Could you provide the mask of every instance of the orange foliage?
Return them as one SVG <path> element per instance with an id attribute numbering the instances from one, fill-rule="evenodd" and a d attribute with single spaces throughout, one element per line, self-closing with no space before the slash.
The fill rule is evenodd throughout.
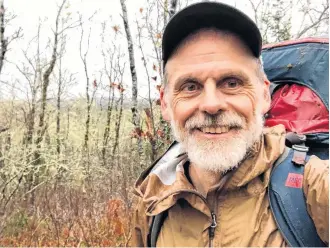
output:
<path id="1" fill-rule="evenodd" d="M 166 137 L 165 136 L 165 134 L 162 130 L 158 129 L 157 131 L 157 135 L 162 138 Z"/>
<path id="2" fill-rule="evenodd" d="M 143 134 L 143 133 L 142 129 L 141 129 L 137 127 L 137 128 L 134 129 L 131 135 L 132 138 L 138 138 L 142 136 Z"/>
<path id="3" fill-rule="evenodd" d="M 9 246 L 32 246 L 55 247 L 60 246 L 64 247 L 89 246 L 107 247 L 114 246 L 122 246 L 129 245 L 130 222 L 132 211 L 128 209 L 124 202 L 119 199 L 112 199 L 107 202 L 105 209 L 104 215 L 98 216 L 81 214 L 74 219 L 72 219 L 72 223 L 62 223 L 54 229 L 54 224 L 51 219 L 39 219 L 33 216 L 29 217 L 28 224 L 21 230 L 15 234 L 2 235 L 0 238 L 0 247 Z"/>
<path id="4" fill-rule="evenodd" d="M 118 25 L 114 25 L 113 27 L 112 25 L 112 29 L 117 33 L 119 30 L 119 26 Z"/>
<path id="5" fill-rule="evenodd" d="M 111 84 L 110 82 L 110 87 L 115 88 L 113 87 L 118 87 L 118 84 L 117 84 L 113 82 Z"/>
<path id="6" fill-rule="evenodd" d="M 116 88 L 117 89 L 121 92 L 124 92 L 126 90 L 123 88 L 124 87 L 119 84 L 115 83 L 110 83 L 110 87 L 112 88 Z"/>
<path id="7" fill-rule="evenodd" d="M 150 109 L 147 108 L 145 109 L 144 110 L 146 114 L 146 122 L 148 131 L 151 133 L 152 129 L 152 118 Z"/>
<path id="8" fill-rule="evenodd" d="M 124 211 L 124 205 L 122 201 L 117 199 L 112 199 L 114 200 L 109 200 L 107 208 L 107 216 L 108 220 L 112 223 L 113 227 L 114 233 L 116 236 L 120 236 L 123 235 L 124 231 L 124 228 L 122 220 L 122 214 Z"/>

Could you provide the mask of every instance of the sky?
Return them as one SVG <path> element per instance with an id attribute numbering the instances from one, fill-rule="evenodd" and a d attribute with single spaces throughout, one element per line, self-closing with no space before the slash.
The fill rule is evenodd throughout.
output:
<path id="1" fill-rule="evenodd" d="M 5 63 L 4 73 L 1 76 L 1 80 L 9 82 L 13 81 L 19 77 L 14 64 L 21 65 L 26 62 L 23 56 L 23 50 L 27 50 L 32 55 L 36 48 L 32 46 L 28 46 L 30 40 L 36 35 L 39 21 L 42 21 L 41 36 L 41 48 L 45 54 L 48 51 L 46 47 L 47 43 L 52 37 L 52 29 L 54 26 L 59 0 L 4 0 L 5 8 L 17 16 L 6 29 L 7 34 L 12 33 L 18 27 L 22 27 L 24 35 L 23 38 L 12 43 L 11 44 L 7 57 L 12 63 Z M 90 48 L 88 55 L 88 68 L 92 78 L 99 80 L 98 76 L 98 72 L 103 66 L 103 59 L 101 55 L 101 23 L 107 21 L 109 26 L 119 25 L 121 36 L 118 41 L 122 50 L 127 52 L 127 46 L 122 25 L 120 0 L 68 0 L 69 4 L 65 4 L 64 15 L 72 16 L 72 21 L 78 19 L 78 13 L 82 14 L 84 22 L 85 36 L 91 27 Z M 80 29 L 67 31 L 69 39 L 67 45 L 66 52 L 62 60 L 63 66 L 75 74 L 76 84 L 68 89 L 68 97 L 84 95 L 86 81 L 83 72 L 83 65 L 80 59 L 79 54 Z M 141 20 L 141 13 L 138 11 L 145 6 L 147 0 L 126 0 L 129 22 L 133 40 L 136 43 L 137 32 L 135 20 Z M 141 59 L 141 54 L 137 46 L 135 46 L 135 58 L 137 69 L 140 97 L 147 97 L 148 90 L 146 77 Z M 223 2 L 238 7 L 253 19 L 253 12 L 247 0 L 224 0 Z M 130 90 L 129 90 L 131 79 L 128 62 L 128 55 L 126 55 L 126 68 L 124 76 L 124 84 L 128 90 L 124 92 L 130 98 Z M 156 84 L 160 84 L 159 77 L 152 87 L 152 97 L 157 98 Z M 28 88 L 27 83 L 22 77 L 18 87 L 22 89 Z M 293 29 L 299 25 L 299 16 L 295 16 L 293 23 Z M 21 93 L 15 93 L 18 98 L 23 98 L 27 97 L 23 89 Z M 0 97 L 10 93 L 8 90 L 0 90 Z M 54 91 L 49 94 L 55 94 L 55 84 L 50 87 Z M 188 0 L 189 4 L 199 0 Z M 86 20 L 93 15 L 91 21 Z M 148 45 L 145 52 L 148 54 Z M 152 63 L 152 58 L 150 58 L 150 63 Z M 100 91 L 99 94 L 105 93 Z"/>
<path id="2" fill-rule="evenodd" d="M 27 63 L 22 54 L 22 50 L 26 50 L 29 42 L 36 34 L 39 21 L 42 21 L 41 38 L 41 44 L 47 44 L 47 41 L 52 37 L 52 33 L 51 29 L 54 28 L 56 13 L 60 1 L 54 0 L 4 0 L 5 6 L 8 12 L 13 12 L 17 17 L 10 24 L 6 31 L 10 33 L 18 27 L 22 27 L 24 35 L 22 39 L 12 43 L 7 58 L 17 64 Z M 90 48 L 88 56 L 88 65 L 90 74 L 98 79 L 97 72 L 103 65 L 103 59 L 100 52 L 101 46 L 101 23 L 106 21 L 111 25 L 119 25 L 122 29 L 122 38 L 120 41 L 123 50 L 128 48 L 124 35 L 124 29 L 122 28 L 121 7 L 119 0 L 69 0 L 64 10 L 64 15 L 71 15 L 73 20 L 77 17 L 79 12 L 82 15 L 86 23 L 85 30 L 85 34 L 89 33 L 87 28 L 91 27 Z M 85 95 L 85 80 L 83 70 L 83 65 L 79 56 L 80 29 L 77 30 L 68 32 L 69 36 L 69 40 L 67 44 L 66 54 L 63 58 L 63 67 L 67 67 L 72 72 L 76 72 L 76 79 L 77 83 L 69 89 L 69 95 L 74 96 Z M 147 0 L 127 0 L 126 3 L 133 40 L 136 42 L 137 32 L 134 21 L 141 17 L 139 10 L 145 6 Z M 135 46 L 135 56 L 139 85 L 139 96 L 145 98 L 148 94 L 148 90 L 146 77 L 141 59 L 141 54 L 137 46 Z M 18 75 L 14 65 L 6 63 L 2 80 L 13 81 Z M 129 89 L 131 78 L 128 63 L 128 57 L 126 57 L 127 63 L 124 77 L 127 87 L 126 95 L 129 97 L 131 93 Z M 249 11 L 245 6 L 242 1 L 230 0 L 225 0 L 226 3 L 237 6 L 245 11 Z M 153 98 L 157 98 L 158 94 L 155 86 L 160 83 L 159 77 L 151 89 Z M 26 94 L 15 93 L 18 98 L 27 98 Z M 28 86 L 22 77 L 22 84 L 28 88 Z M 91 22 L 85 20 L 93 15 Z M 30 46 L 31 56 L 35 50 Z M 188 0 L 189 4 L 199 0 Z"/>

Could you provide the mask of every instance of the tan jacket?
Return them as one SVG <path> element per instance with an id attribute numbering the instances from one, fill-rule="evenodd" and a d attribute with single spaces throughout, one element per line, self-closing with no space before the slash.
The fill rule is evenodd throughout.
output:
<path id="1" fill-rule="evenodd" d="M 287 245 L 279 231 L 273 218 L 269 203 L 267 189 L 273 164 L 284 150 L 285 132 L 283 125 L 265 129 L 263 141 L 255 149 L 254 155 L 248 158 L 229 176 L 224 176 L 216 187 L 204 195 L 198 192 L 187 177 L 187 169 L 189 165 L 186 154 L 179 155 L 180 151 L 179 145 L 172 147 L 156 164 L 145 171 L 136 182 L 135 189 L 139 199 L 134 219 L 135 223 L 133 233 L 133 246 L 146 246 L 151 217 L 168 209 L 168 216 L 164 222 L 157 241 L 157 246 L 234 246 L 238 247 L 257 246 L 261 247 L 270 246 L 282 247 Z M 329 243 L 329 192 L 328 161 L 323 161 L 313 155 L 305 167 L 303 188 L 307 201 L 309 214 L 313 219 L 320 237 L 324 242 Z M 214 213 L 217 224 L 213 239 L 209 232 L 212 222 L 212 213 Z"/>

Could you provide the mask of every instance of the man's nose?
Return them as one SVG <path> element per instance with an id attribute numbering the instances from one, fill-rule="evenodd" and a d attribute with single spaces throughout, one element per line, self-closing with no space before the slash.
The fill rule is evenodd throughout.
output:
<path id="1" fill-rule="evenodd" d="M 219 89 L 217 87 L 217 83 L 214 81 L 209 81 L 204 84 L 204 89 L 203 96 L 200 103 L 200 111 L 205 112 L 212 115 L 219 113 L 221 111 L 225 110 L 227 107 L 226 97 L 224 93 Z"/>

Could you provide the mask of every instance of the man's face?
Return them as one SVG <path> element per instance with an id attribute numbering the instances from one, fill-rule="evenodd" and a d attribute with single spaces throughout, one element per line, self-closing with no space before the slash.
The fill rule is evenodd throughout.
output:
<path id="1" fill-rule="evenodd" d="M 226 171 L 238 165 L 255 142 L 259 140 L 262 133 L 263 123 L 262 117 L 268 110 L 270 102 L 269 91 L 269 82 L 261 79 L 257 72 L 258 68 L 256 60 L 238 38 L 230 35 L 225 36 L 209 31 L 204 31 L 191 38 L 181 46 L 167 63 L 168 84 L 165 90 L 161 91 L 162 116 L 171 123 L 174 136 L 182 145 L 192 163 L 201 168 L 221 172 Z"/>

